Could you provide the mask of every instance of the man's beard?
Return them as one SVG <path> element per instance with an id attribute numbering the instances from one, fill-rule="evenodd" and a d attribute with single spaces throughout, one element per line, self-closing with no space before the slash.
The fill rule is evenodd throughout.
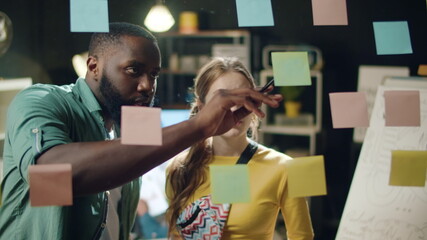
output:
<path id="1" fill-rule="evenodd" d="M 100 81 L 100 93 L 104 99 L 104 103 L 103 107 L 108 113 L 111 117 L 114 122 L 120 126 L 121 126 L 121 106 L 131 106 L 135 105 L 135 100 L 131 99 L 132 100 L 127 100 L 123 99 L 118 90 L 111 82 L 109 78 L 104 74 Z M 153 98 L 148 106 L 149 107 L 153 106 L 154 98 Z"/>

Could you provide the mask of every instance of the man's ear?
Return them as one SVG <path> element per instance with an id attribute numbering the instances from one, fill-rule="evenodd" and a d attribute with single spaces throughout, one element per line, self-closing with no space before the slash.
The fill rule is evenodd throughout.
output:
<path id="1" fill-rule="evenodd" d="M 97 58 L 93 56 L 89 56 L 86 63 L 87 65 L 87 74 L 91 76 L 95 80 L 97 80 L 99 75 L 99 67 Z"/>

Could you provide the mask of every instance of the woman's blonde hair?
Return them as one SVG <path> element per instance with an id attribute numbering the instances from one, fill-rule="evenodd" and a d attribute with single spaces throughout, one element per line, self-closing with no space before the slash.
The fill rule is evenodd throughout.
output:
<path id="1" fill-rule="evenodd" d="M 176 221 L 181 211 L 185 208 L 185 204 L 194 193 L 206 180 L 205 170 L 211 161 L 212 155 L 212 151 L 208 138 L 191 146 L 185 158 L 181 161 L 176 161 L 171 165 L 168 176 L 168 181 L 173 192 L 173 195 L 167 212 L 167 216 L 169 224 L 169 233 L 173 232 L 176 227 Z M 230 72 L 235 72 L 243 74 L 253 88 L 255 85 L 254 79 L 246 67 L 236 58 L 213 58 L 210 62 L 203 66 L 199 71 L 194 81 L 194 100 L 191 107 L 191 117 L 198 113 L 200 104 L 205 104 L 206 97 L 213 83 L 224 74 Z M 256 138 L 258 123 L 258 118 L 254 116 L 248 133 L 252 138 Z"/>

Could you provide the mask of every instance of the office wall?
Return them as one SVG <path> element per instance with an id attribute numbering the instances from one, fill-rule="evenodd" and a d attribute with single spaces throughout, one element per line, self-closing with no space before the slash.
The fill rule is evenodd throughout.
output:
<path id="1" fill-rule="evenodd" d="M 427 62 L 427 12 L 425 0 L 347 0 L 349 26 L 312 26 L 311 0 L 272 0 L 275 27 L 246 28 L 252 32 L 254 45 L 252 70 L 257 71 L 261 70 L 261 48 L 269 44 L 309 44 L 320 48 L 323 52 L 325 65 L 324 66 L 323 132 L 319 137 L 319 153 L 325 155 L 328 186 L 328 196 L 322 197 L 323 219 L 325 219 L 325 228 L 329 228 L 333 235 L 344 205 L 352 175 L 352 164 L 357 158 L 358 150 L 352 144 L 352 129 L 332 130 L 329 108 L 328 92 L 356 91 L 358 66 L 362 64 L 379 65 L 396 65 L 409 66 L 412 75 L 416 74 L 418 64 Z M 76 77 L 71 64 L 71 58 L 74 54 L 86 51 L 90 33 L 69 33 L 69 1 L 47 0 L 20 0 L 8 1 L 0 1 L 0 11 L 6 12 L 12 19 L 14 26 L 14 40 L 9 52 L 0 58 L 0 75 L 7 77 L 29 74 L 38 82 L 51 82 L 58 84 L 73 82 Z M 231 0 L 202 1 L 197 0 L 168 0 L 166 2 L 177 20 L 181 11 L 188 10 L 196 11 L 200 14 L 201 29 L 238 29 L 235 1 Z M 414 54 L 380 56 L 376 54 L 372 25 L 372 21 L 393 21 L 396 20 L 408 20 Z M 154 0 L 109 0 L 110 21 L 127 21 L 141 25 L 143 20 Z"/>

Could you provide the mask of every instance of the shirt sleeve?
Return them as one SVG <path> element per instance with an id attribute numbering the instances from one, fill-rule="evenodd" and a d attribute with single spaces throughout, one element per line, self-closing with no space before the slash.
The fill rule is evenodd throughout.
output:
<path id="1" fill-rule="evenodd" d="M 285 221 L 287 232 L 287 236 L 289 240 L 312 240 L 314 237 L 311 220 L 307 203 L 306 199 L 301 197 L 297 198 L 292 198 L 288 197 L 287 180 L 287 174 L 283 175 L 280 191 L 280 205 L 281 211 Z"/>
<path id="2" fill-rule="evenodd" d="M 7 140 L 10 145 L 10 153 L 23 179 L 28 182 L 28 167 L 36 162 L 37 157 L 47 150 L 56 145 L 63 144 L 71 142 L 65 122 L 63 108 L 61 105 L 60 100 L 53 96 L 48 89 L 34 87 L 25 90 L 18 94 L 9 106 L 7 121 Z"/>

